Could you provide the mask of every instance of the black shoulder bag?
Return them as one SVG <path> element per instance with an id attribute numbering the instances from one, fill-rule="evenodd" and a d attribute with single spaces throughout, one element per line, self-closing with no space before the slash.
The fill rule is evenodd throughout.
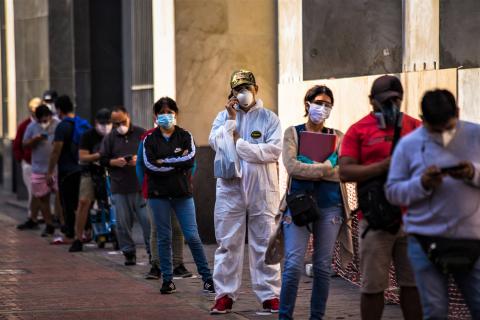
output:
<path id="1" fill-rule="evenodd" d="M 400 207 L 390 204 L 387 200 L 385 194 L 384 187 L 387 179 L 387 175 L 373 178 L 360 184 L 358 188 L 358 198 L 359 208 L 362 212 L 364 217 L 368 222 L 368 226 L 360 237 L 364 238 L 367 233 L 370 229 L 377 230 L 384 230 L 393 234 L 397 233 L 401 225 L 402 215 Z M 401 113 L 396 123 L 392 145 L 391 154 L 393 154 L 394 149 L 400 138 L 402 126 L 402 115 Z"/>
<path id="2" fill-rule="evenodd" d="M 306 226 L 310 232 L 309 224 L 317 220 L 320 214 L 320 212 L 315 198 L 312 193 L 306 190 L 301 190 L 293 192 L 289 192 L 286 197 L 286 201 L 292 217 L 294 224 L 298 226 Z M 302 125 L 295 127 L 297 135 L 298 146 L 297 150 L 299 150 L 300 142 L 300 133 L 302 130 Z"/>

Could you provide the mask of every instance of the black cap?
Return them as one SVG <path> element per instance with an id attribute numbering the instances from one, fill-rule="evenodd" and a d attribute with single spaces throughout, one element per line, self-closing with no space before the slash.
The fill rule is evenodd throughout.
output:
<path id="1" fill-rule="evenodd" d="M 96 114 L 95 119 L 98 123 L 102 124 L 106 124 L 110 122 L 111 120 L 111 112 L 110 110 L 106 108 L 101 108 Z"/>
<path id="2" fill-rule="evenodd" d="M 383 75 L 375 80 L 372 86 L 370 98 L 375 100 L 380 103 L 382 103 L 393 97 L 403 99 L 403 89 L 402 85 L 400 81 L 397 77 L 389 75 Z"/>
<path id="3" fill-rule="evenodd" d="M 44 101 L 51 102 L 49 101 L 54 102 L 58 97 L 58 95 L 56 91 L 54 90 L 47 90 L 43 93 L 43 95 L 42 97 Z"/>

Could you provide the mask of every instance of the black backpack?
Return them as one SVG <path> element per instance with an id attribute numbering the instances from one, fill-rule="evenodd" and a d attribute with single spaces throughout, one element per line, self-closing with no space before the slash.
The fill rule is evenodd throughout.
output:
<path id="1" fill-rule="evenodd" d="M 368 226 L 360 237 L 364 238 L 366 234 L 370 229 L 377 230 L 383 230 L 393 234 L 397 233 L 401 225 L 402 215 L 401 208 L 390 204 L 386 198 L 384 187 L 387 179 L 387 175 L 373 178 L 358 185 L 358 202 L 359 208 L 362 212 L 364 217 L 368 223 Z M 392 145 L 391 154 L 393 154 L 394 149 L 400 138 L 401 130 L 402 115 L 400 114 L 396 123 Z"/>

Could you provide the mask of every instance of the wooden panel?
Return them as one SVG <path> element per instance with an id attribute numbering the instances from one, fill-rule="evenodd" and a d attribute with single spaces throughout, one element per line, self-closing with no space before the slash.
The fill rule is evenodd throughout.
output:
<path id="1" fill-rule="evenodd" d="M 459 70 L 458 77 L 458 103 L 461 110 L 460 113 L 460 118 L 464 120 L 480 123 L 480 68 L 473 69 Z"/>
<path id="2" fill-rule="evenodd" d="M 279 82 L 284 83 L 301 82 L 303 78 L 302 40 L 302 0 L 279 0 L 278 5 L 278 44 L 279 66 Z"/>
<path id="3" fill-rule="evenodd" d="M 405 112 L 417 118 L 420 113 L 420 105 L 422 97 L 426 91 L 438 88 L 450 90 L 456 96 L 456 69 L 444 69 L 442 70 L 438 70 L 403 73 L 401 77 L 405 92 L 403 104 Z"/>
<path id="4" fill-rule="evenodd" d="M 404 56 L 403 60 L 404 66 L 403 71 L 413 71 L 430 70 L 439 68 L 439 0 L 404 0 L 405 12 Z"/>

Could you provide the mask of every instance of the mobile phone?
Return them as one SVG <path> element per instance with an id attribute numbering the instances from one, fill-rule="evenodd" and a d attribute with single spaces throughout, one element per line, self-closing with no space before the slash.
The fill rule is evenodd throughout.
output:
<path id="1" fill-rule="evenodd" d="M 464 168 L 464 165 L 454 165 L 456 166 L 452 166 L 440 168 L 441 173 L 449 173 L 451 172 L 460 170 Z"/>
<path id="2" fill-rule="evenodd" d="M 48 134 L 46 133 L 42 133 L 41 136 L 42 138 L 47 139 L 48 139 Z"/>
<path id="3" fill-rule="evenodd" d="M 130 162 L 132 159 L 133 158 L 132 155 L 128 155 L 124 157 L 124 158 L 126 162 Z"/>

